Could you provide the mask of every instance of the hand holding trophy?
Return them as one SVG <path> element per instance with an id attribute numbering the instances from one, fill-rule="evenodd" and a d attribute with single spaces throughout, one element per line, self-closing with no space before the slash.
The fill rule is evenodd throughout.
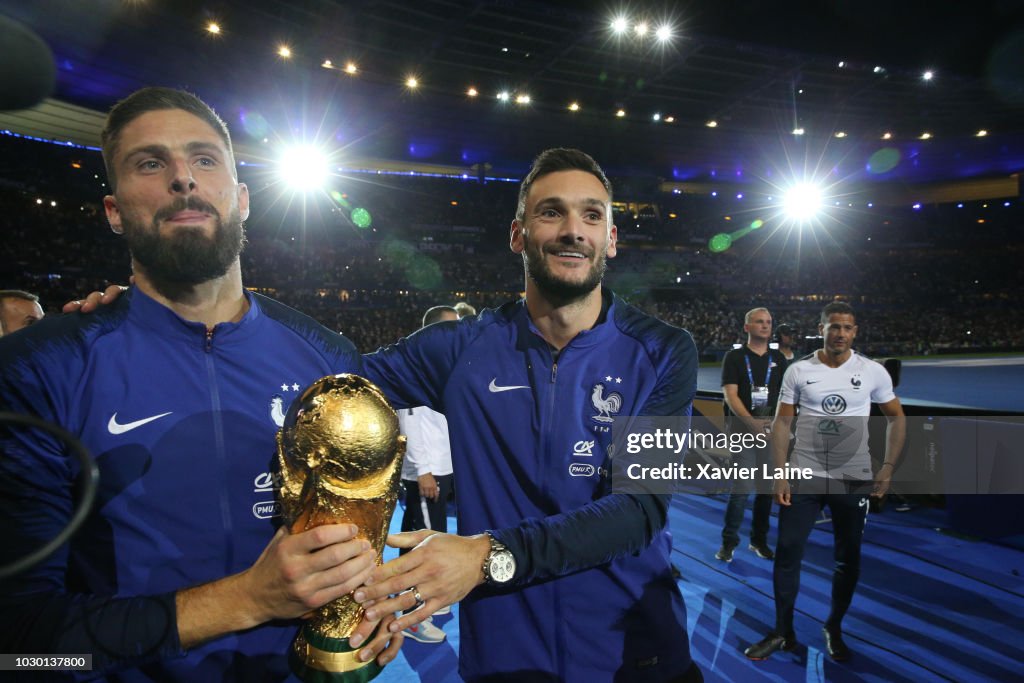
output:
<path id="1" fill-rule="evenodd" d="M 277 437 L 281 482 L 278 494 L 286 523 L 294 534 L 323 524 L 354 523 L 377 552 L 377 561 L 380 565 L 387 531 L 397 500 L 400 474 L 406 439 L 399 434 L 398 417 L 376 385 L 357 375 L 342 374 L 321 378 L 305 390 L 293 404 Z M 362 662 L 348 641 L 363 615 L 363 608 L 349 594 L 320 607 L 298 633 L 288 656 L 292 671 L 305 682 L 361 682 L 372 680 L 383 669 L 374 661 Z"/>

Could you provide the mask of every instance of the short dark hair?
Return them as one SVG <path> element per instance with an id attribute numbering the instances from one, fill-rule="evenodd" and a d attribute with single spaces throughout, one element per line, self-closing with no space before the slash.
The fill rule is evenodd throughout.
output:
<path id="1" fill-rule="evenodd" d="M 516 219 L 521 221 L 525 218 L 526 200 L 530 188 L 537 178 L 556 172 L 572 170 L 579 170 L 592 174 L 601 182 L 608 194 L 610 202 L 612 195 L 612 185 L 597 162 L 589 155 L 577 149 L 561 148 L 553 148 L 541 152 L 534 161 L 529 172 L 521 181 L 516 214 Z"/>
<path id="2" fill-rule="evenodd" d="M 0 301 L 8 299 L 20 299 L 38 303 L 39 299 L 37 295 L 22 290 L 12 289 L 5 290 L 0 290 Z"/>
<path id="3" fill-rule="evenodd" d="M 109 112 L 101 137 L 102 154 L 111 190 L 115 190 L 117 181 L 115 171 L 114 162 L 123 129 L 133 121 L 143 115 L 153 111 L 178 109 L 194 115 L 209 124 L 218 134 L 226 146 L 230 158 L 232 171 L 234 171 L 234 155 L 228 127 L 212 108 L 195 95 L 186 91 L 163 87 L 147 87 L 136 91 L 116 104 Z"/>
<path id="4" fill-rule="evenodd" d="M 846 302 L 840 301 L 834 301 L 823 307 L 819 321 L 823 324 L 827 323 L 830 316 L 836 314 L 852 316 L 856 322 L 856 315 L 852 306 Z"/>
<path id="5" fill-rule="evenodd" d="M 436 323 L 442 320 L 444 314 L 449 313 L 455 315 L 458 319 L 458 312 L 453 306 L 447 305 L 439 305 L 431 308 L 426 311 L 421 322 L 423 327 Z"/>
<path id="6" fill-rule="evenodd" d="M 775 329 L 777 337 L 783 335 L 792 336 L 796 334 L 795 328 L 791 325 L 787 323 L 779 324 Z"/>

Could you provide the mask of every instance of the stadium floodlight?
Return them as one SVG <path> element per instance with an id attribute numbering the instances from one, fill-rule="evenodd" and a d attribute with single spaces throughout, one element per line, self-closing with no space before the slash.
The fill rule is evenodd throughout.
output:
<path id="1" fill-rule="evenodd" d="M 658 41 L 664 43 L 669 41 L 672 37 L 672 28 L 669 24 L 665 24 L 657 27 L 655 34 Z"/>
<path id="2" fill-rule="evenodd" d="M 822 205 L 822 189 L 814 184 L 805 182 L 795 185 L 785 192 L 783 199 L 783 207 L 785 214 L 789 219 L 799 223 L 808 222 L 816 216 Z"/>
<path id="3" fill-rule="evenodd" d="M 329 174 L 328 159 L 322 151 L 311 145 L 296 145 L 285 150 L 281 157 L 278 168 L 279 177 L 292 189 L 301 192 L 308 192 L 322 188 Z"/>
<path id="4" fill-rule="evenodd" d="M 611 23 L 611 27 L 612 31 L 616 34 L 621 34 L 625 32 L 628 28 L 628 21 L 626 17 L 622 16 L 617 16 Z"/>

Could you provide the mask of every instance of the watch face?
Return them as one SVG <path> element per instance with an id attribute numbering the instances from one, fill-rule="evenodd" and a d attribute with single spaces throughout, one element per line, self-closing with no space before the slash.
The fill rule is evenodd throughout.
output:
<path id="1" fill-rule="evenodd" d="M 515 571 L 515 559 L 511 552 L 507 550 L 501 550 L 493 555 L 489 564 L 489 571 L 491 579 L 497 583 L 504 583 L 510 581 L 514 575 Z"/>

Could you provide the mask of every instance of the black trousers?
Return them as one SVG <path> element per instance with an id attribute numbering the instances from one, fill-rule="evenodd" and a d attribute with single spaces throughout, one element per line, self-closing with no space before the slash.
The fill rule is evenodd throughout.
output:
<path id="1" fill-rule="evenodd" d="M 431 501 L 420 496 L 418 482 L 403 479 L 402 483 L 405 488 L 405 510 L 402 521 L 401 531 L 415 531 L 423 529 L 430 529 L 439 531 L 443 533 L 447 533 L 447 502 L 452 490 L 453 475 L 434 475 L 438 484 L 439 494 L 436 500 Z M 399 554 L 404 554 L 408 549 L 402 549 Z"/>
<path id="2" fill-rule="evenodd" d="M 872 483 L 845 484 L 831 480 L 825 489 L 821 481 L 813 481 L 794 484 L 791 506 L 780 506 L 778 521 L 778 537 L 773 575 L 773 581 L 776 610 L 776 633 L 780 635 L 792 635 L 795 604 L 799 590 L 801 566 L 807 540 L 821 510 L 827 505 L 830 509 L 834 534 L 834 567 L 832 581 L 831 611 L 826 624 L 833 627 L 838 627 L 852 600 L 860 572 L 861 543 L 868 509 L 868 497 Z M 800 493 L 800 489 L 816 491 L 811 493 Z M 834 493 L 838 489 L 847 493 Z"/>

